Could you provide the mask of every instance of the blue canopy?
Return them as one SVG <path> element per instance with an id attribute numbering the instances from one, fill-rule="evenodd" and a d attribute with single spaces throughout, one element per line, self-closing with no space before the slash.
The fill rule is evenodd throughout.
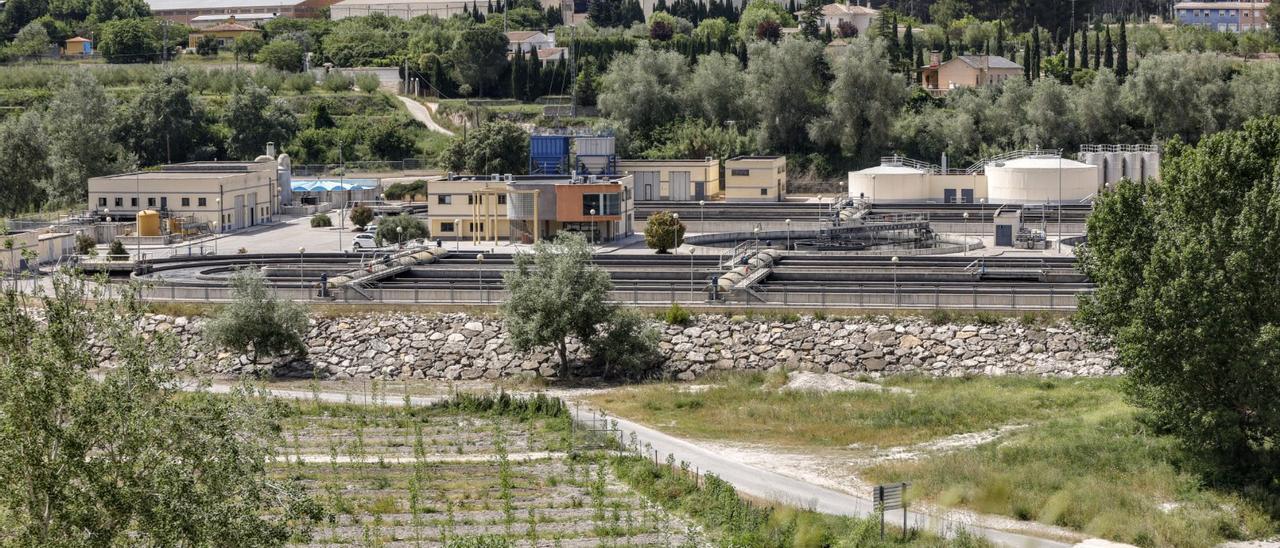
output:
<path id="1" fill-rule="evenodd" d="M 321 179 L 319 180 L 295 180 L 291 182 L 291 189 L 296 192 L 362 190 L 372 189 L 378 187 L 378 181 L 371 179 L 347 179 L 343 180 L 331 179 Z"/>

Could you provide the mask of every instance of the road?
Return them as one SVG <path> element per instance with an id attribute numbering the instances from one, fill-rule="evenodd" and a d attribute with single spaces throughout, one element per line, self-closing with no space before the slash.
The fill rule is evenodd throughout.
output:
<path id="1" fill-rule="evenodd" d="M 631 441 L 633 433 L 640 448 L 648 446 L 651 455 L 655 449 L 661 462 L 671 455 L 704 473 L 711 473 L 728 482 L 743 494 L 836 515 L 857 516 L 870 516 L 875 509 L 869 500 L 818 486 L 799 480 L 746 465 L 724 457 L 698 445 L 621 418 L 609 417 L 610 422 L 616 421 L 622 439 Z M 963 528 L 998 545 L 1016 548 L 1066 548 L 1072 544 L 977 525 L 945 520 L 929 515 L 908 511 L 907 520 L 911 527 L 950 537 Z M 403 396 L 371 400 L 359 393 L 315 391 L 288 389 L 267 389 L 271 395 L 278 398 L 369 405 L 404 406 Z M 586 407 L 570 406 L 575 419 L 583 424 L 600 419 L 599 412 Z M 445 396 L 412 396 L 409 403 L 415 406 L 428 405 L 442 400 Z M 235 385 L 214 383 L 203 388 L 214 393 L 229 393 Z M 885 518 L 890 523 L 902 523 L 902 513 L 893 510 Z M 192 383 L 181 386 L 185 390 L 198 390 L 200 385 Z"/>
<path id="2" fill-rule="evenodd" d="M 434 132 L 440 133 L 449 136 L 455 136 L 454 132 L 447 129 L 435 122 L 433 118 L 433 109 L 411 98 L 400 96 L 396 96 L 405 106 L 413 117 Z"/>

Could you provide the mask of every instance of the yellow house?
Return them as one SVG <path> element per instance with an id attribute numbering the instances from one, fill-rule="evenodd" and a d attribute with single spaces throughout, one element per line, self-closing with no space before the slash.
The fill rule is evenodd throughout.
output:
<path id="1" fill-rule="evenodd" d="M 739 156 L 725 161 L 725 201 L 781 201 L 785 198 L 787 191 L 786 157 L 782 156 Z"/>
<path id="2" fill-rule="evenodd" d="M 241 37 L 251 33 L 261 35 L 262 31 L 256 28 L 239 24 L 233 15 L 226 22 L 204 29 L 191 32 L 189 36 L 189 47 L 195 48 L 200 40 L 207 36 L 214 38 L 219 48 L 229 48 Z"/>
<path id="3" fill-rule="evenodd" d="M 664 200 L 679 201 L 717 200 L 722 197 L 723 187 L 719 171 L 719 162 L 713 157 L 702 159 L 649 160 L 637 159 L 624 159 L 617 162 L 618 173 L 633 175 L 637 200 L 646 201 Z"/>

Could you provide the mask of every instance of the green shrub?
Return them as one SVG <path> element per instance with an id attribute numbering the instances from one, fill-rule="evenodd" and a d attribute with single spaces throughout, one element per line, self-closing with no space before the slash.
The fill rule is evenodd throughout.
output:
<path id="1" fill-rule="evenodd" d="M 426 238 L 430 235 L 426 224 L 411 215 L 405 214 L 386 217 L 379 225 L 375 234 L 375 241 L 377 245 L 397 244 L 413 240 Z"/>
<path id="2" fill-rule="evenodd" d="M 814 319 L 818 321 L 824 321 L 828 319 L 828 316 L 825 310 L 816 310 L 813 315 Z"/>
<path id="3" fill-rule="evenodd" d="M 311 74 L 307 73 L 302 73 L 288 77 L 284 83 L 285 87 L 299 94 L 306 94 L 314 87 L 315 81 Z"/>
<path id="4" fill-rule="evenodd" d="M 792 324 L 796 323 L 800 321 L 800 316 L 793 312 L 787 312 L 789 313 L 784 313 L 779 316 L 779 322 L 786 324 Z"/>
<path id="5" fill-rule="evenodd" d="M 322 86 L 328 91 L 336 93 L 350 90 L 354 84 L 354 79 L 338 71 L 333 71 L 326 75 L 322 82 Z"/>
<path id="6" fill-rule="evenodd" d="M 986 311 L 979 311 L 974 316 L 974 321 L 981 325 L 990 326 L 999 325 L 1002 320 L 1001 316 L 995 313 Z"/>
<path id="7" fill-rule="evenodd" d="M 377 90 L 380 85 L 380 81 L 376 75 L 366 73 L 356 77 L 355 81 L 357 88 L 366 93 L 372 93 Z"/>
<path id="8" fill-rule="evenodd" d="M 933 325 L 943 325 L 955 322 L 956 316 L 952 311 L 945 309 L 936 309 L 929 311 L 926 315 L 926 320 Z"/>
<path id="9" fill-rule="evenodd" d="M 76 237 L 76 249 L 78 254 L 85 255 L 92 255 L 96 253 L 96 240 L 88 235 L 81 234 Z"/>
<path id="10" fill-rule="evenodd" d="M 685 309 L 676 303 L 672 303 L 668 309 L 663 314 L 663 319 L 667 324 L 674 325 L 688 325 L 692 322 L 692 317 L 689 311 Z"/>
<path id="11" fill-rule="evenodd" d="M 326 213 L 317 213 L 310 218 L 310 226 L 313 228 L 325 228 L 333 226 L 332 220 Z"/>
<path id="12" fill-rule="evenodd" d="M 113 240 L 109 249 L 110 260 L 121 260 L 128 257 L 128 253 L 123 244 L 120 240 Z"/>

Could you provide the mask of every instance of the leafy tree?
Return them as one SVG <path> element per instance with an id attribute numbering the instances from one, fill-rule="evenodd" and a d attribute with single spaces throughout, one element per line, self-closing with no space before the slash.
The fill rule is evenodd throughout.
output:
<path id="1" fill-rule="evenodd" d="M 746 78 L 752 85 L 747 88 L 746 99 L 758 122 L 762 149 L 785 152 L 798 150 L 804 146 L 807 134 L 806 123 L 823 111 L 821 100 L 825 90 L 819 68 L 823 63 L 823 45 L 812 41 L 788 40 L 778 45 L 758 43 L 751 46 Z"/>
<path id="2" fill-rule="evenodd" d="M 595 106 L 597 103 L 599 85 L 594 66 L 595 65 L 587 62 L 579 72 L 575 81 L 574 88 L 575 100 L 577 104 L 585 106 Z"/>
<path id="3" fill-rule="evenodd" d="M 336 123 L 329 111 L 329 101 L 325 100 L 321 100 L 314 103 L 308 116 L 308 122 L 310 127 L 316 129 L 330 129 L 336 127 Z"/>
<path id="4" fill-rule="evenodd" d="M 196 50 L 198 55 L 207 57 L 210 56 L 216 56 L 219 50 L 219 46 L 217 39 L 209 35 L 204 35 L 197 41 Z"/>
<path id="5" fill-rule="evenodd" d="M 87 201 L 87 180 L 91 177 L 123 171 L 131 164 L 123 148 L 112 135 L 111 124 L 104 123 L 113 119 L 115 102 L 88 71 L 70 71 L 62 87 L 53 97 L 43 116 L 48 145 L 49 175 L 41 179 L 45 184 L 45 194 L 52 205 L 70 205 Z"/>
<path id="6" fill-rule="evenodd" d="M 139 63 L 154 62 L 158 60 L 161 45 L 156 30 L 156 25 L 154 21 L 142 19 L 117 19 L 106 23 L 101 26 L 96 47 L 106 60 L 112 63 Z"/>
<path id="7" fill-rule="evenodd" d="M 359 205 L 351 209 L 349 217 L 352 223 L 358 230 L 362 230 L 373 222 L 374 214 L 373 210 L 367 206 Z"/>
<path id="8" fill-rule="evenodd" d="M 327 90 L 333 93 L 339 93 L 351 90 L 355 82 L 354 78 L 348 76 L 341 71 L 334 70 L 327 73 L 320 84 Z"/>
<path id="9" fill-rule="evenodd" d="M 375 234 L 375 243 L 380 246 L 395 243 L 409 242 L 413 240 L 429 238 L 429 232 L 425 223 L 412 215 L 403 214 L 386 217 L 379 225 Z"/>
<path id="10" fill-rule="evenodd" d="M 560 359 L 559 377 L 571 377 L 568 338 L 573 335 L 583 344 L 590 346 L 597 333 L 597 326 L 613 318 L 617 306 L 608 299 L 613 286 L 606 271 L 592 263 L 592 250 L 582 235 L 561 232 L 553 242 L 540 241 L 535 244 L 533 253 L 520 253 L 514 257 L 514 268 L 503 275 L 509 297 L 500 308 L 513 348 L 518 351 L 529 351 L 536 347 L 549 346 L 554 348 Z"/>
<path id="11" fill-rule="evenodd" d="M 649 38 L 661 42 L 671 40 L 675 32 L 672 22 L 674 18 L 664 12 L 657 12 L 651 19 L 649 27 Z"/>
<path id="12" fill-rule="evenodd" d="M 91 0 L 89 7 L 89 19 L 96 22 L 104 22 L 117 20 L 150 18 L 151 12 L 148 3 L 144 0 Z"/>
<path id="13" fill-rule="evenodd" d="M 776 41 L 778 36 L 770 34 L 762 37 L 759 31 L 762 23 L 769 22 L 774 23 L 765 27 L 770 29 L 794 26 L 795 22 L 794 17 L 784 9 L 782 5 L 771 0 L 751 0 L 744 9 L 738 21 L 738 39 L 748 42 L 755 39 L 767 39 L 771 41 Z"/>
<path id="14" fill-rule="evenodd" d="M 359 74 L 355 79 L 356 85 L 358 89 L 366 93 L 372 93 L 378 89 L 380 85 L 380 81 L 376 75 L 367 73 Z"/>
<path id="15" fill-rule="evenodd" d="M 401 160 L 412 157 L 416 151 L 416 144 L 413 138 L 406 128 L 400 123 L 392 120 L 380 120 L 373 123 L 363 131 L 363 143 L 372 157 L 385 160 Z"/>
<path id="16" fill-rule="evenodd" d="M 220 310 L 210 323 L 206 331 L 210 341 L 220 346 L 242 353 L 251 352 L 254 364 L 258 363 L 261 356 L 277 356 L 283 354 L 298 356 L 305 354 L 306 348 L 302 337 L 308 327 L 306 307 L 288 300 L 279 300 L 267 287 L 265 277 L 256 269 L 248 268 L 237 271 L 232 277 L 233 302 Z"/>
<path id="17" fill-rule="evenodd" d="M 884 145 L 888 141 L 893 119 L 906 100 L 906 82 L 901 76 L 893 73 L 892 68 L 886 59 L 884 41 L 859 38 L 852 41 L 842 57 L 836 61 L 836 77 L 827 100 L 827 116 L 819 116 L 809 125 L 809 135 L 814 142 L 836 144 L 845 154 L 861 163 L 869 163 L 879 157 Z"/>
<path id="18" fill-rule="evenodd" d="M 928 12 L 933 22 L 945 28 L 950 26 L 951 22 L 957 20 L 961 19 L 968 15 L 972 10 L 968 2 L 964 0 L 939 0 L 929 5 Z"/>
<path id="19" fill-rule="evenodd" d="M 804 6 L 800 13 L 799 21 L 801 33 L 806 37 L 813 39 L 817 39 L 820 32 L 819 21 L 821 15 L 823 4 L 822 0 L 805 0 Z"/>
<path id="20" fill-rule="evenodd" d="M 742 134 L 735 128 L 709 122 L 699 118 L 687 118 L 659 128 L 650 135 L 654 145 L 640 153 L 643 157 L 655 159 L 680 158 L 703 158 L 707 157 L 728 158 L 751 153 L 756 147 L 757 140 L 752 133 Z"/>
<path id="21" fill-rule="evenodd" d="M 443 152 L 442 158 L 448 169 L 458 172 L 485 174 L 497 173 L 504 174 L 522 174 L 528 169 L 528 135 L 523 129 L 511 122 L 500 120 L 485 122 L 465 136 L 458 136 L 453 139 Z"/>
<path id="22" fill-rule="evenodd" d="M 18 116 L 13 116 L 0 120 L 0 214 L 12 215 L 33 209 L 44 200 L 42 185 L 48 174 L 48 145 L 38 112 L 27 111 Z"/>
<path id="23" fill-rule="evenodd" d="M 236 55 L 245 59 L 252 61 L 256 55 L 266 44 L 262 36 L 257 33 L 249 33 L 235 40 L 233 46 L 233 50 Z"/>
<path id="24" fill-rule="evenodd" d="M 93 237 L 83 234 L 78 234 L 75 241 L 76 245 L 76 252 L 81 255 L 96 255 L 96 248 L 97 242 Z"/>
<path id="25" fill-rule="evenodd" d="M 1241 125 L 1250 118 L 1259 116 L 1280 115 L 1280 65 L 1273 63 L 1252 63 L 1245 66 L 1242 71 L 1230 80 L 1231 109 L 1234 125 Z"/>
<path id="26" fill-rule="evenodd" d="M 238 388 L 229 395 L 180 394 L 181 379 L 170 365 L 178 356 L 177 340 L 167 333 L 144 333 L 138 327 L 144 310 L 134 291 L 89 290 L 81 280 L 58 277 L 39 308 L 39 317 L 11 291 L 0 297 L 0 508 L 5 517 L 4 543 L 22 546 L 81 546 L 89 539 L 104 545 L 188 546 L 223 544 L 242 546 L 278 545 L 307 535 L 307 530 L 323 513 L 295 480 L 277 479 L 267 472 L 281 435 L 272 404 L 248 388 Z M 83 342 L 93 337 L 112 343 L 114 366 L 91 373 L 100 363 Z"/>
<path id="27" fill-rule="evenodd" d="M 776 44 L 781 37 L 781 25 L 775 20 L 767 19 L 759 22 L 755 28 L 754 38 L 758 40 L 766 41 L 772 44 Z"/>
<path id="28" fill-rule="evenodd" d="M 850 38 L 857 37 L 858 33 L 858 29 L 851 21 L 845 20 L 841 20 L 837 26 L 837 36 L 841 38 Z"/>
<path id="29" fill-rule="evenodd" d="M 629 128 L 635 130 L 649 129 L 670 122 L 678 115 L 680 106 L 676 96 L 680 87 L 687 78 L 688 66 L 680 54 L 673 51 L 652 51 L 643 47 L 634 54 L 621 55 L 614 60 L 601 80 L 601 92 L 597 101 L 602 113 L 625 124 Z"/>
<path id="30" fill-rule="evenodd" d="M 1163 53 L 1146 58 L 1129 77 L 1123 88 L 1124 101 L 1133 115 L 1143 122 L 1155 138 L 1164 139 L 1177 135 L 1189 142 L 1194 142 L 1203 135 L 1224 129 L 1231 118 L 1228 83 L 1234 71 L 1230 64 L 1215 54 L 1201 54 Z"/>
<path id="31" fill-rule="evenodd" d="M 118 133 L 123 144 L 145 165 L 187 161 L 211 137 L 203 123 L 204 113 L 191 97 L 188 74 L 184 69 L 165 71 L 156 79 L 146 84 L 140 94 L 121 110 Z"/>
<path id="32" fill-rule="evenodd" d="M 731 120 L 742 121 L 748 117 L 747 107 L 742 91 L 747 88 L 745 75 L 735 57 L 718 53 L 711 53 L 699 57 L 698 63 L 680 93 L 680 103 L 684 105 L 689 115 L 702 118 L 717 125 Z"/>
<path id="33" fill-rule="evenodd" d="M 51 48 L 50 37 L 44 25 L 38 20 L 28 24 L 21 29 L 5 50 L 8 55 L 19 58 L 40 56 L 48 54 Z"/>
<path id="34" fill-rule="evenodd" d="M 250 84 L 231 96 L 223 117 L 223 124 L 230 130 L 227 138 L 226 147 L 228 154 L 236 158 L 251 159 L 261 154 L 265 149 L 266 143 L 274 142 L 282 146 L 287 143 L 297 130 L 297 120 L 286 105 L 271 99 L 267 90 L 261 87 Z"/>
<path id="35" fill-rule="evenodd" d="M 1159 430 L 1175 434 L 1187 449 L 1205 459 L 1205 471 L 1220 480 L 1245 481 L 1274 486 L 1280 466 L 1280 403 L 1273 395 L 1280 389 L 1280 284 L 1275 284 L 1275 265 L 1280 264 L 1280 142 L 1280 117 L 1267 117 L 1248 121 L 1242 130 L 1207 135 L 1196 147 L 1173 140 L 1166 149 L 1161 180 L 1122 183 L 1102 197 L 1087 223 L 1088 245 L 1081 264 L 1099 290 L 1082 302 L 1081 317 L 1100 332 L 1111 336 L 1117 351 L 1117 364 L 1128 370 L 1130 395 Z"/>
<path id="36" fill-rule="evenodd" d="M 1280 42 L 1280 3 L 1272 2 L 1266 7 L 1266 19 L 1276 41 Z"/>
<path id="37" fill-rule="evenodd" d="M 621 377 L 633 379 L 640 379 L 650 374 L 655 367 L 664 360 L 659 348 L 660 337 L 656 329 L 648 325 L 644 316 L 634 310 L 626 309 L 618 309 L 604 327 L 603 335 L 592 338 L 587 346 L 591 356 L 606 378 Z"/>
<path id="38" fill-rule="evenodd" d="M 284 37 L 273 39 L 258 51 L 258 61 L 269 67 L 288 72 L 300 72 L 303 68 L 304 55 L 303 48 L 297 41 Z"/>
<path id="39" fill-rule="evenodd" d="M 660 254 L 665 254 L 670 249 L 676 248 L 683 239 L 685 232 L 685 227 L 674 214 L 668 211 L 660 211 L 651 215 L 647 221 L 644 233 L 646 245 Z"/>
<path id="40" fill-rule="evenodd" d="M 465 30 L 457 38 L 447 56 L 453 67 L 456 80 L 468 85 L 479 95 L 483 96 L 486 90 L 495 85 L 499 77 L 507 67 L 506 51 L 509 39 L 497 28 L 482 27 Z"/>

